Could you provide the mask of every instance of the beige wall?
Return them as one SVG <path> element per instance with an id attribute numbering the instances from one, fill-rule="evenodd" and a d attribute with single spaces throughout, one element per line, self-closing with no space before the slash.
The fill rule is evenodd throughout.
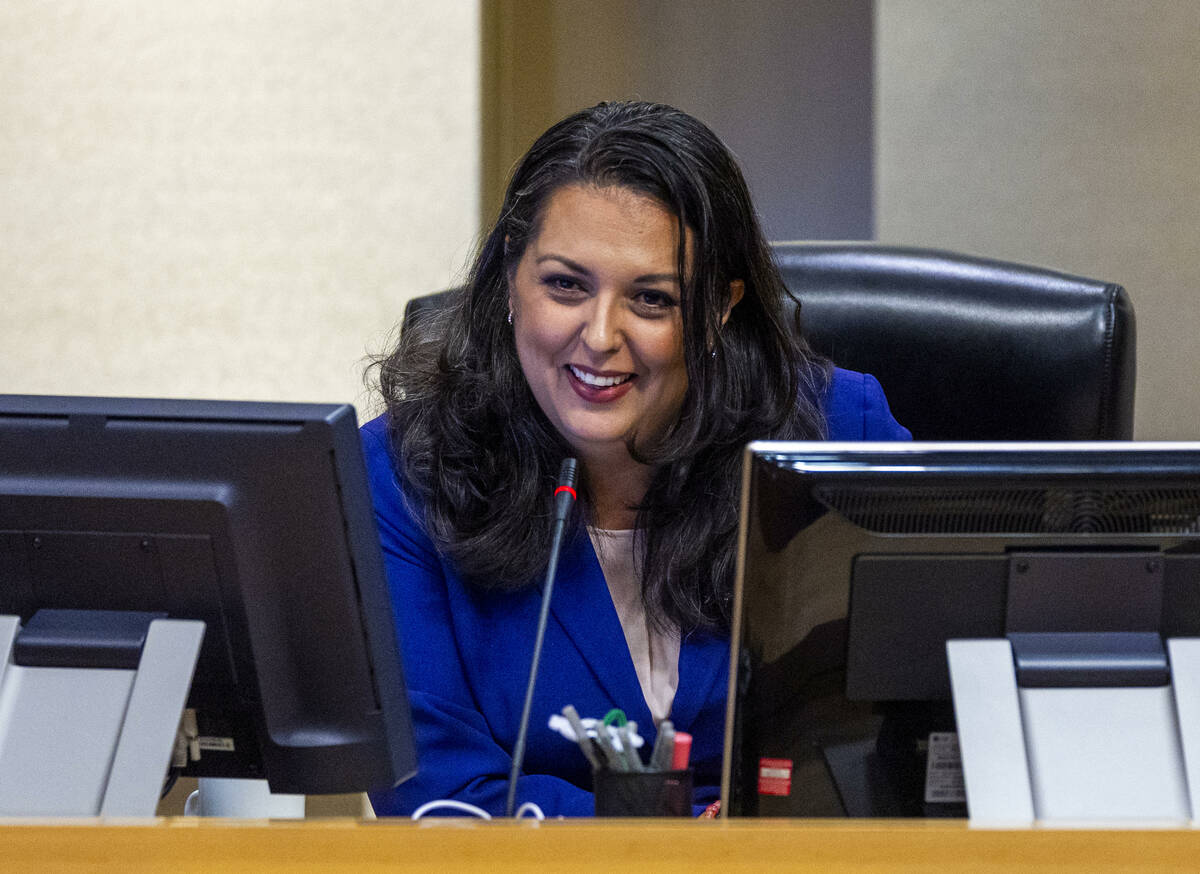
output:
<path id="1" fill-rule="evenodd" d="M 603 100 L 642 99 L 674 104 L 707 122 L 740 158 L 768 235 L 776 239 L 868 237 L 871 232 L 872 0 L 690 0 L 686 3 L 659 0 L 492 0 L 485 4 L 485 82 L 492 98 L 485 102 L 485 214 L 491 217 L 502 199 L 504 177 L 540 132 L 569 113 Z"/>
<path id="2" fill-rule="evenodd" d="M 876 182 L 877 238 L 887 242 L 933 245 L 1042 265 L 1122 283 L 1132 295 L 1139 322 L 1139 370 L 1136 436 L 1143 439 L 1200 439 L 1200 192 L 1200 2 L 1180 0 L 877 0 Z"/>
<path id="3" fill-rule="evenodd" d="M 5 0 L 0 13 L 0 391 L 341 401 L 361 400 L 361 358 L 383 347 L 407 297 L 446 285 L 469 255 L 479 225 L 479 0 L 208 0 L 191 4 L 156 0 Z"/>

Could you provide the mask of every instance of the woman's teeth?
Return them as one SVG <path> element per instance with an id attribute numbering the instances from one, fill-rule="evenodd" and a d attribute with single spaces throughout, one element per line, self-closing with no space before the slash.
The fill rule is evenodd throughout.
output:
<path id="1" fill-rule="evenodd" d="M 583 371 L 572 365 L 568 365 L 569 369 L 576 378 L 590 386 L 601 388 L 608 387 L 623 383 L 632 378 L 632 374 L 607 377 L 594 375 Z"/>

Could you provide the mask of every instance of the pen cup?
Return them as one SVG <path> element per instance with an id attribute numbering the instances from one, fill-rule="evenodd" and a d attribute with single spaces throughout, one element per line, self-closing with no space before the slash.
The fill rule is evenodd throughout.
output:
<path id="1" fill-rule="evenodd" d="M 598 817 L 667 817 L 692 815 L 693 777 L 691 770 L 628 772 L 601 769 L 593 771 L 595 812 Z"/>

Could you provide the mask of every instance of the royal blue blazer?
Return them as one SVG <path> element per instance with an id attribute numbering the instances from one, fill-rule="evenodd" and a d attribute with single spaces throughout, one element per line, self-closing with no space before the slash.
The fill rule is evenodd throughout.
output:
<path id="1" fill-rule="evenodd" d="M 503 812 L 513 749 L 524 700 L 540 603 L 540 584 L 515 592 L 483 591 L 466 583 L 436 549 L 403 502 L 389 448 L 383 416 L 361 428 L 417 741 L 418 774 L 395 788 L 370 796 L 378 815 L 404 815 L 431 799 L 454 799 L 469 802 L 498 815 Z M 590 769 L 578 747 L 547 728 L 548 718 L 570 703 L 584 716 L 602 717 L 612 708 L 621 708 L 651 745 L 656 733 L 604 577 L 583 526 L 572 542 L 564 545 L 551 603 L 517 803 L 536 802 L 547 815 L 588 816 L 594 813 Z M 670 716 L 677 730 L 692 733 L 697 808 L 716 799 L 719 788 L 729 664 L 729 638 L 724 634 L 693 632 L 681 641 L 678 688 Z M 879 383 L 871 376 L 835 369 L 824 403 L 831 440 L 903 440 L 911 435 L 893 419 Z"/>

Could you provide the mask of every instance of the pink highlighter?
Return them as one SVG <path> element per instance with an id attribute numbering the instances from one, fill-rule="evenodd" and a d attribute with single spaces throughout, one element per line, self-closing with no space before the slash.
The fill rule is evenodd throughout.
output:
<path id="1" fill-rule="evenodd" d="M 692 743 L 692 737 L 689 733 L 676 731 L 674 735 L 674 743 L 671 764 L 671 770 L 686 770 L 689 762 Z"/>

